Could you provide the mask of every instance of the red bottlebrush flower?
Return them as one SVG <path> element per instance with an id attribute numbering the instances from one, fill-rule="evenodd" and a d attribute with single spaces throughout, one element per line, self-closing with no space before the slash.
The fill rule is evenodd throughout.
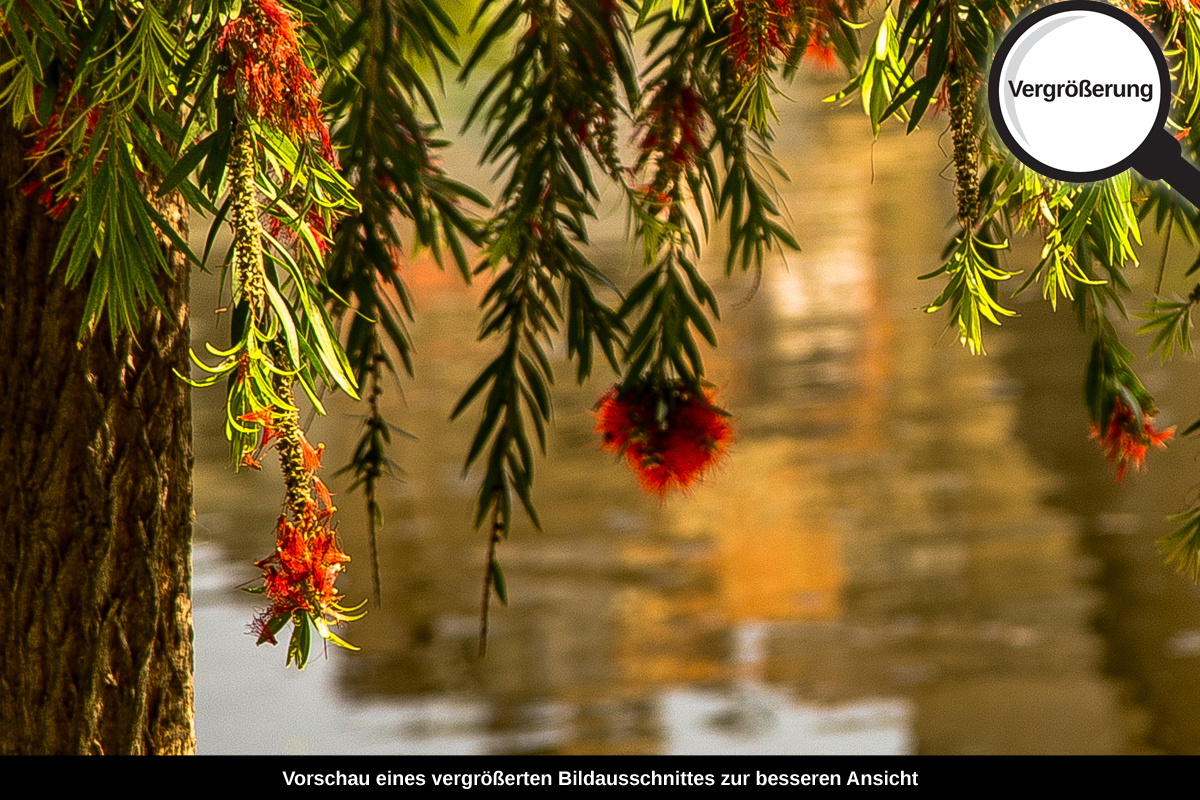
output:
<path id="1" fill-rule="evenodd" d="M 305 470 L 310 473 L 314 472 L 319 469 L 322 455 L 325 448 L 324 443 L 319 443 L 315 448 L 311 446 L 304 434 L 301 432 L 299 436 L 303 465 Z"/>
<path id="2" fill-rule="evenodd" d="M 820 68 L 832 71 L 836 70 L 836 51 L 832 31 L 839 25 L 838 20 L 848 19 L 853 16 L 846 3 L 825 0 L 825 2 L 811 3 L 811 19 L 807 31 L 807 42 L 805 46 L 805 55 L 813 60 Z"/>
<path id="3" fill-rule="evenodd" d="M 47 166 L 47 177 L 31 179 L 22 186 L 22 191 L 27 197 L 38 193 L 38 202 L 45 207 L 49 216 L 58 219 L 70 205 L 71 195 L 57 195 L 56 185 L 71 173 L 71 150 L 59 141 L 77 125 L 83 111 L 83 100 L 78 95 L 65 109 L 54 111 L 45 124 L 36 130 L 34 143 L 29 147 L 27 152 L 31 159 L 44 161 Z M 99 117 L 99 109 L 93 108 L 83 116 L 85 141 L 93 134 Z M 40 90 L 35 88 L 35 99 L 40 100 Z M 60 109 L 62 101 L 56 100 L 55 108 Z M 96 163 L 93 172 L 100 167 Z"/>
<path id="4" fill-rule="evenodd" d="M 243 6 L 243 15 L 227 23 L 216 42 L 216 51 L 227 55 L 231 63 L 222 84 L 226 91 L 235 92 L 244 103 L 245 111 L 255 118 L 270 124 L 294 142 L 316 136 L 323 157 L 331 164 L 336 164 L 327 129 L 321 116 L 315 77 L 304 60 L 296 33 L 296 25 L 287 10 L 274 0 L 248 0 Z"/>
<path id="5" fill-rule="evenodd" d="M 273 405 L 239 416 L 237 420 L 261 427 L 261 438 L 253 453 L 244 454 L 242 464 L 257 470 L 261 468 L 257 461 L 257 457 L 270 446 L 273 440 L 281 437 L 282 433 L 275 423 L 276 412 Z M 239 364 L 239 374 L 241 370 L 241 364 Z M 244 374 L 239 380 L 244 380 Z"/>
<path id="6" fill-rule="evenodd" d="M 639 153 L 637 169 L 641 170 L 653 161 L 659 173 L 654 184 L 663 187 L 675 181 L 685 167 L 698 162 L 704 148 L 700 135 L 705 130 L 705 112 L 696 93 L 688 86 L 673 82 L 662 82 L 651 90 L 651 98 L 639 119 L 635 136 Z"/>
<path id="7" fill-rule="evenodd" d="M 733 435 L 727 414 L 714 405 L 712 391 L 699 396 L 679 381 L 665 386 L 645 385 L 623 390 L 615 386 L 603 395 L 597 405 L 597 432 L 601 434 L 601 449 L 623 456 L 646 492 L 663 497 L 672 489 L 686 490 L 722 458 Z"/>
<path id="8" fill-rule="evenodd" d="M 299 222 L 312 238 L 318 255 L 323 258 L 331 248 L 331 241 L 324 218 L 318 206 L 314 204 L 307 210 L 303 221 Z M 279 238 L 291 244 L 295 244 L 299 239 L 296 228 L 290 226 L 296 224 L 289 222 L 289 227 L 285 227 L 285 221 L 279 217 L 271 216 L 268 223 L 268 231 L 272 237 Z"/>
<path id="9" fill-rule="evenodd" d="M 271 424 L 264 424 L 262 430 L 262 435 L 258 447 L 260 452 L 268 448 L 275 439 L 282 438 L 283 434 L 279 428 Z"/>
<path id="10" fill-rule="evenodd" d="M 1091 426 L 1090 438 L 1096 439 L 1108 462 L 1117 465 L 1114 480 L 1123 484 L 1128 467 L 1144 471 L 1145 454 L 1148 446 L 1164 447 L 1174 434 L 1174 427 L 1161 431 L 1155 429 L 1150 416 L 1143 416 L 1140 427 L 1132 410 L 1119 399 L 1114 402 L 1112 414 L 1103 434 L 1097 424 Z"/>
<path id="11" fill-rule="evenodd" d="M 322 515 L 312 504 L 296 522 L 280 517 L 276 530 L 276 552 L 254 564 L 263 571 L 263 589 L 270 600 L 270 606 L 257 616 L 251 630 L 258 635 L 258 643 L 275 642 L 270 620 L 279 617 L 289 617 L 296 612 L 306 612 L 317 617 L 342 618 L 339 602 L 341 598 L 334 585 L 343 565 L 351 559 L 336 545 L 336 535 L 323 522 L 329 515 Z"/>
<path id="12" fill-rule="evenodd" d="M 318 507 L 323 510 L 318 513 L 331 515 L 335 508 L 332 502 L 332 494 L 321 479 L 314 477 L 312 480 L 313 492 L 317 499 Z"/>
<path id="13" fill-rule="evenodd" d="M 1164 0 L 1166 7 L 1171 11 L 1175 13 L 1181 12 L 1185 6 L 1192 5 L 1190 6 L 1200 8 L 1200 0 Z M 1143 5 L 1142 1 L 1137 3 L 1139 7 Z"/>
<path id="14" fill-rule="evenodd" d="M 274 406 L 268 406 L 255 411 L 238 416 L 238 420 L 263 426 L 265 428 L 272 425 L 275 417 L 275 411 Z M 239 362 L 239 371 L 242 365 Z M 240 379 L 244 379 L 243 375 Z"/>
<path id="15" fill-rule="evenodd" d="M 771 70 L 774 54 L 787 52 L 783 39 L 788 35 L 784 29 L 791 15 L 790 0 L 742 0 L 731 5 L 728 49 L 737 66 L 751 74 L 759 74 Z"/>
<path id="16" fill-rule="evenodd" d="M 818 65 L 823 69 L 827 71 L 834 71 L 836 68 L 836 54 L 832 44 L 816 35 L 814 35 L 807 44 L 806 49 L 806 54 Z"/>
<path id="17" fill-rule="evenodd" d="M 54 219 L 58 219 L 66 209 L 70 202 L 70 198 L 63 198 L 47 208 L 47 214 Z"/>
<path id="18" fill-rule="evenodd" d="M 59 121 L 59 114 L 56 113 L 51 115 L 46 125 L 39 130 L 35 142 L 28 150 L 29 156 L 36 156 L 46 151 L 51 141 L 58 137 L 61 132 Z"/>
<path id="19" fill-rule="evenodd" d="M 600 398 L 596 406 L 597 421 L 595 431 L 601 434 L 601 449 L 620 455 L 624 454 L 640 431 L 646 429 L 650 423 L 642 409 L 641 403 L 627 394 L 623 395 L 619 394 L 619 387 L 614 386 Z"/>

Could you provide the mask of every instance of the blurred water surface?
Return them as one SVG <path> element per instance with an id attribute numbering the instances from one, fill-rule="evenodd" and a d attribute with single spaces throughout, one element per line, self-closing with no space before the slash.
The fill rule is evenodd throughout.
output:
<path id="1" fill-rule="evenodd" d="M 448 412 L 493 351 L 475 342 L 480 291 L 420 260 L 402 267 L 416 297 L 417 379 L 388 386 L 386 411 L 412 438 L 397 436 L 391 454 L 404 472 L 384 487 L 380 545 L 384 605 L 344 632 L 363 652 L 317 652 L 306 671 L 284 670 L 284 648 L 256 647 L 246 632 L 256 600 L 235 588 L 256 576 L 251 562 L 269 553 L 283 490 L 277 472 L 235 474 L 226 462 L 220 390 L 196 391 L 196 672 L 198 749 L 204 753 L 1052 753 L 1200 752 L 1200 592 L 1162 565 L 1153 542 L 1194 493 L 1197 447 L 1190 440 L 1150 454 L 1150 470 L 1117 487 L 1088 433 L 1080 386 L 1086 347 L 1069 313 L 1052 314 L 1036 296 L 1015 303 L 1022 316 L 986 332 L 989 357 L 972 357 L 941 333 L 946 317 L 920 313 L 941 286 L 914 279 L 937 266 L 953 211 L 937 117 L 910 139 L 891 129 L 874 144 L 860 110 L 820 105 L 837 81 L 809 77 L 791 89 L 795 103 L 783 103 L 778 152 L 793 181 L 781 187 L 803 252 L 770 261 L 752 298 L 754 276 L 721 277 L 721 241 L 713 242 L 708 270 L 722 297 L 721 347 L 707 356 L 707 372 L 733 416 L 737 440 L 723 465 L 700 487 L 662 503 L 641 493 L 630 472 L 599 450 L 591 407 L 615 377 L 604 373 L 580 388 L 561 360 L 552 437 L 535 482 L 544 533 L 520 523 L 500 549 L 511 605 L 493 608 L 488 657 L 474 657 L 486 536 L 472 527 L 472 503 L 480 475 L 461 470 L 476 411 L 450 425 Z M 371 591 L 362 499 L 332 472 L 350 456 L 363 410 L 335 397 L 308 437 L 327 444 L 324 475 L 336 494 L 344 546 L 355 559 L 339 584 L 354 603 Z M 1195 415 L 1196 364 L 1143 364 L 1143 379 L 1159 399 L 1163 424 L 1189 424 Z M 613 215 L 593 228 L 595 258 L 619 286 L 630 286 L 637 268 L 612 191 Z M 201 279 L 192 311 L 197 342 L 215 336 L 215 288 Z M 488 177 L 465 148 L 448 160 L 454 173 L 484 186 Z M 1134 283 L 1152 281 L 1159 247 L 1146 250 Z M 1026 243 L 1008 265 L 1029 268 L 1038 253 Z"/>

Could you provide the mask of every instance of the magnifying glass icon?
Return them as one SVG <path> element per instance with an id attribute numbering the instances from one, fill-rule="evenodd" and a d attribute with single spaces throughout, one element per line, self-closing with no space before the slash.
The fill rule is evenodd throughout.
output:
<path id="1" fill-rule="evenodd" d="M 1009 30 L 995 55 L 989 77 L 989 105 L 993 123 L 1002 140 L 1019 160 L 1036 172 L 1061 181 L 1079 183 L 1104 180 L 1132 168 L 1148 179 L 1162 180 L 1200 209 L 1200 170 L 1182 158 L 1180 143 L 1164 129 L 1171 103 L 1171 82 L 1166 60 L 1157 41 L 1138 19 L 1115 7 L 1090 0 L 1067 0 L 1040 8 L 1021 19 Z"/>

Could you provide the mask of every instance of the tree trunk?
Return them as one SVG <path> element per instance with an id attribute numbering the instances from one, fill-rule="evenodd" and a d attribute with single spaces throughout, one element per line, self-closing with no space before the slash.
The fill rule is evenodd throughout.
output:
<path id="1" fill-rule="evenodd" d="M 171 371 L 188 372 L 188 267 L 176 251 L 168 252 L 175 280 L 161 279 L 158 287 L 174 319 L 148 309 L 136 337 L 122 332 L 114 342 L 105 323 L 81 343 L 78 333 L 88 286 L 65 287 L 62 266 L 53 275 L 48 268 L 64 221 L 51 220 L 36 198 L 20 192 L 26 144 L 8 124 L 0 121 L 0 753 L 189 753 L 194 751 L 190 583 L 192 461 L 189 387 Z M 186 239 L 186 209 L 170 201 L 159 207 Z"/>

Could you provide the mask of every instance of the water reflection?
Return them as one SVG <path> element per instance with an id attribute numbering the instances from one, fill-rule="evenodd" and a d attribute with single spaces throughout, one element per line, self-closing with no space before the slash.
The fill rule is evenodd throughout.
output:
<path id="1" fill-rule="evenodd" d="M 1078 400 L 1082 345 L 1068 316 L 1022 305 L 1023 318 L 989 334 L 989 358 L 972 358 L 955 346 L 934 346 L 945 320 L 916 312 L 937 290 L 913 279 L 936 262 L 953 209 L 936 136 L 887 136 L 875 147 L 858 112 L 819 107 L 826 86 L 809 86 L 786 111 L 783 161 L 797 180 L 784 191 L 804 252 L 769 265 L 751 302 L 749 277 L 722 283 L 722 348 L 708 356 L 708 372 L 735 413 L 737 439 L 725 466 L 687 499 L 653 500 L 595 443 L 590 409 L 612 376 L 578 388 L 561 369 L 553 436 L 536 481 L 545 534 L 521 524 L 501 549 L 512 604 L 494 611 L 488 658 L 474 658 L 485 538 L 470 525 L 478 475 L 460 475 L 473 420 L 447 424 L 448 411 L 490 354 L 474 341 L 478 293 L 423 264 L 408 269 L 420 315 L 416 326 L 418 380 L 386 395 L 390 417 L 416 438 L 396 440 L 392 455 L 406 473 L 386 488 L 380 544 L 385 604 L 346 632 L 363 653 L 332 652 L 302 673 L 284 672 L 282 649 L 256 648 L 243 632 L 253 604 L 229 588 L 253 577 L 249 562 L 268 551 L 281 491 L 271 473 L 232 475 L 221 442 L 197 440 L 197 734 L 201 752 L 594 753 L 1111 752 L 1200 749 L 1200 714 L 1183 714 L 1200 700 L 1200 597 L 1161 566 L 1152 545 L 1164 513 L 1181 506 L 1194 451 L 1175 447 L 1119 494 L 1089 442 Z M 343 588 L 352 599 L 370 593 L 362 510 L 335 480 L 346 548 L 356 557 Z M 327 442 L 329 465 L 348 457 L 361 411 L 337 400 L 309 438 Z M 597 231 L 598 253 L 619 285 L 633 278 L 619 219 Z M 216 393 L 197 393 L 197 430 L 220 430 Z M 1171 419 L 1172 386 L 1163 385 L 1164 419 L 1187 424 L 1187 408 Z"/>

